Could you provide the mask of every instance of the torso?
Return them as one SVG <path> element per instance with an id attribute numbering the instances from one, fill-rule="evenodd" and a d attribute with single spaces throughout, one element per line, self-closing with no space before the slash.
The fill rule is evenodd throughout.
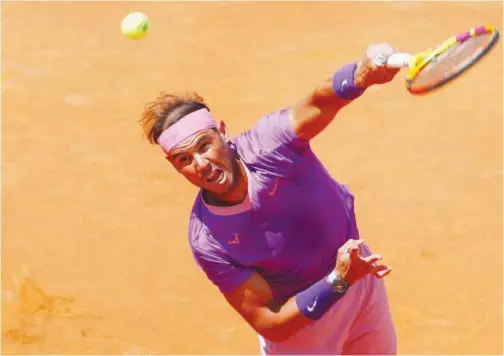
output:
<path id="1" fill-rule="evenodd" d="M 284 300 L 318 280 L 334 268 L 337 249 L 349 238 L 358 234 L 353 215 L 353 197 L 345 186 L 340 184 L 334 180 L 309 148 L 300 153 L 285 151 L 278 154 L 265 152 L 261 155 L 251 154 L 239 136 L 235 142 L 237 153 L 247 170 L 249 194 L 242 203 L 232 207 L 216 207 L 206 205 L 200 195 L 196 199 L 193 214 L 206 232 L 205 239 L 212 239 L 212 247 L 219 250 L 219 254 L 228 258 L 230 262 L 246 269 L 252 269 L 262 274 L 271 286 L 275 299 Z M 192 245 L 199 243 L 193 238 Z"/>

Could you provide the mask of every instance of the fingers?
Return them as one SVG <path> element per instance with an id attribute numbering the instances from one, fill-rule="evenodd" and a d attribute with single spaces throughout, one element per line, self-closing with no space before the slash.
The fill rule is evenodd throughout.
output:
<path id="1" fill-rule="evenodd" d="M 360 247 L 365 241 L 361 239 L 349 239 L 345 244 L 346 253 L 348 253 L 352 264 L 358 261 L 362 264 L 368 265 L 368 273 L 373 275 L 379 278 L 383 278 L 391 272 L 391 268 L 383 264 L 378 263 L 383 259 L 382 254 L 372 254 L 363 258 L 360 253 L 361 252 Z"/>
<path id="2" fill-rule="evenodd" d="M 383 259 L 383 257 L 379 254 L 374 254 L 367 257 L 363 258 L 362 257 L 362 261 L 368 264 L 370 268 L 370 269 L 369 273 L 374 275 L 379 278 L 382 278 L 386 276 L 391 272 L 391 268 L 383 264 L 376 263 L 379 261 Z"/>
<path id="3" fill-rule="evenodd" d="M 358 260 L 360 257 L 360 249 L 358 245 L 357 246 L 353 246 L 348 249 L 350 257 L 350 260 L 353 261 Z"/>
<path id="4" fill-rule="evenodd" d="M 370 45 L 367 49 L 366 54 L 369 59 L 372 59 L 378 56 L 383 56 L 387 57 L 396 52 L 397 52 L 392 46 L 386 43 L 378 43 L 376 44 Z"/>
<path id="5" fill-rule="evenodd" d="M 391 271 L 392 269 L 389 267 L 385 265 L 381 264 L 374 264 L 373 266 L 368 273 L 375 276 L 376 277 L 381 279 L 388 275 Z"/>
<path id="6" fill-rule="evenodd" d="M 376 84 L 390 82 L 400 70 L 400 68 L 390 68 L 385 65 L 387 58 L 391 56 L 392 54 L 397 53 L 397 49 L 391 46 L 387 43 L 379 43 L 371 45 L 367 48 L 366 55 L 369 63 L 368 66 L 370 67 L 374 80 L 370 81 Z M 375 65 L 375 60 L 381 64 L 379 65 Z"/>
<path id="7" fill-rule="evenodd" d="M 372 65 L 373 70 L 376 70 L 380 68 L 388 68 L 385 65 L 387 58 L 392 54 L 397 52 L 393 47 L 386 43 L 377 43 L 369 46 L 366 52 L 366 56 L 370 61 Z M 382 65 L 377 67 L 374 62 L 375 60 Z"/>
<path id="8" fill-rule="evenodd" d="M 359 246 L 365 241 L 361 239 L 354 239 L 350 238 L 352 239 L 347 240 L 344 245 L 349 249 L 350 247 Z"/>
<path id="9" fill-rule="evenodd" d="M 392 270 L 391 268 L 386 266 L 382 265 L 383 268 L 378 271 L 374 272 L 373 274 L 378 278 L 383 278 L 389 274 Z"/>
<path id="10" fill-rule="evenodd" d="M 368 264 L 369 265 L 371 265 L 378 261 L 383 259 L 383 257 L 379 254 L 373 254 L 363 258 L 362 257 L 362 261 Z"/>
<path id="11" fill-rule="evenodd" d="M 345 243 L 341 248 L 345 253 L 349 253 L 351 248 L 358 248 L 364 241 L 360 239 L 350 239 L 345 242 Z"/>

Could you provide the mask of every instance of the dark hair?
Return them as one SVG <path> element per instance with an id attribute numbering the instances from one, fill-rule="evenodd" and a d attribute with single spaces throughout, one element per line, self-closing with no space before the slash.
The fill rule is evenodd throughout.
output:
<path id="1" fill-rule="evenodd" d="M 183 93 L 178 95 L 161 92 L 156 99 L 146 104 L 140 120 L 145 135 L 151 144 L 157 144 L 157 141 L 162 132 L 190 113 L 203 108 L 209 110 L 202 97 L 194 92 Z"/>

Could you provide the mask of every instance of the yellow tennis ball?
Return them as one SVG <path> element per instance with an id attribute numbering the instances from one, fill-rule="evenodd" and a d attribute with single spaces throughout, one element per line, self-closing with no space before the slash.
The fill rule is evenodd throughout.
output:
<path id="1" fill-rule="evenodd" d="M 149 28 L 149 21 L 147 15 L 141 12 L 132 12 L 125 16 L 122 21 L 121 26 L 121 31 L 125 37 L 136 40 L 141 39 L 147 35 Z"/>

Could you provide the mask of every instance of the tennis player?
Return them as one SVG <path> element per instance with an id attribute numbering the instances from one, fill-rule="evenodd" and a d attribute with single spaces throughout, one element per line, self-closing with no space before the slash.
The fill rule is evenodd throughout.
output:
<path id="1" fill-rule="evenodd" d="M 203 99 L 196 94 L 176 95 L 162 94 L 154 101 L 146 105 L 141 121 L 146 135 L 151 143 L 159 145 L 167 159 L 180 174 L 199 188 L 189 220 L 189 242 L 195 261 L 231 305 L 259 335 L 262 354 L 396 354 L 396 335 L 390 312 L 383 278 L 391 271 L 379 254 L 372 254 L 359 235 L 354 212 L 354 197 L 347 187 L 333 179 L 311 149 L 310 142 L 331 123 L 339 111 L 362 95 L 369 86 L 391 82 L 399 69 L 372 66 L 371 60 L 377 55 L 388 56 L 395 50 L 385 43 L 370 46 L 362 60 L 345 65 L 291 107 L 272 112 L 260 118 L 252 128 L 231 139 L 224 121 L 216 121 Z"/>

